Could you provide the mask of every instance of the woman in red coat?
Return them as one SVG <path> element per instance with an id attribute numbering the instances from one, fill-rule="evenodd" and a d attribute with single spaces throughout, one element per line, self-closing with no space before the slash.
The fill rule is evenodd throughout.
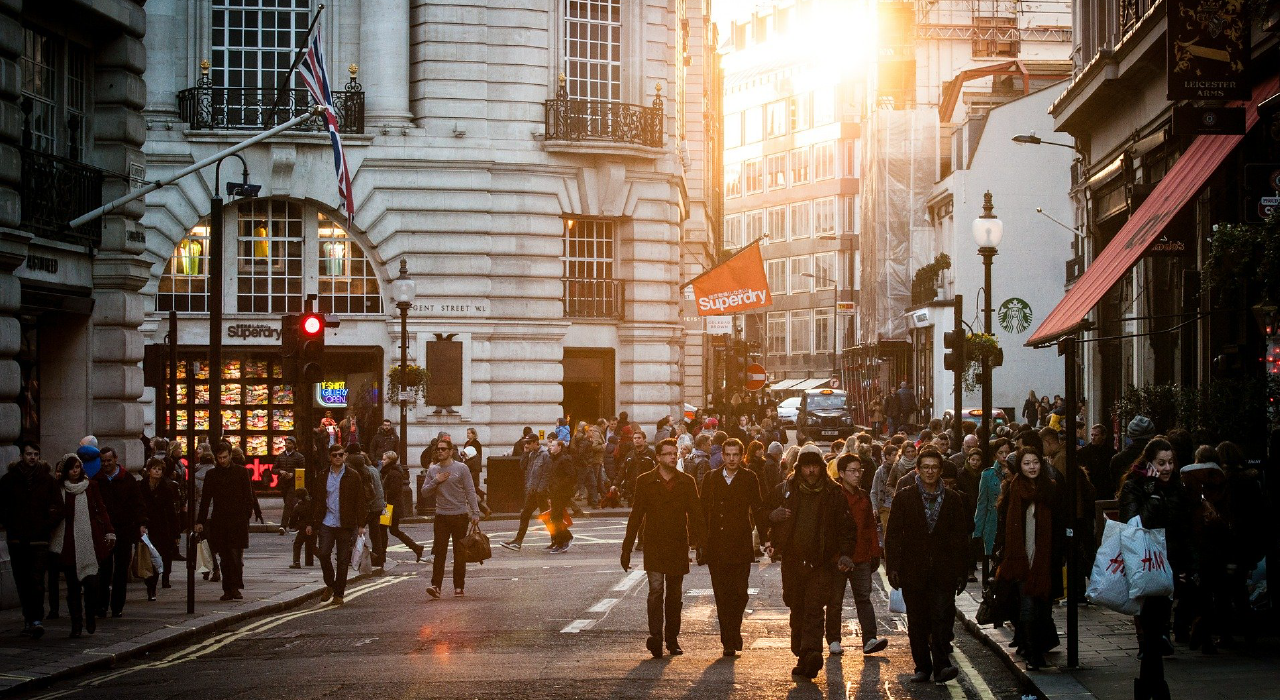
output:
<path id="1" fill-rule="evenodd" d="M 86 478 L 81 460 L 72 453 L 64 456 L 60 466 L 60 490 L 64 504 L 62 521 L 55 527 L 50 543 L 50 552 L 55 555 L 67 580 L 68 594 L 68 606 L 72 625 L 71 638 L 81 637 L 82 625 L 93 635 L 96 626 L 94 594 L 99 560 L 107 556 L 115 542 L 116 537 L 96 482 Z M 88 604 L 82 604 L 82 589 Z M 86 607 L 89 612 L 87 616 L 82 615 Z"/>
<path id="2" fill-rule="evenodd" d="M 1046 666 L 1044 655 L 1047 642 L 1052 636 L 1051 604 L 1054 598 L 1054 578 L 1058 571 L 1054 539 L 1056 508 L 1054 483 L 1047 475 L 1039 449 L 1025 445 L 1014 455 L 1019 472 L 1004 485 L 997 507 L 998 516 L 995 549 L 999 561 L 995 580 L 1017 591 L 1019 603 L 1018 612 L 1018 633 L 1023 643 L 1017 651 L 1026 658 L 1028 668 L 1034 670 Z"/>

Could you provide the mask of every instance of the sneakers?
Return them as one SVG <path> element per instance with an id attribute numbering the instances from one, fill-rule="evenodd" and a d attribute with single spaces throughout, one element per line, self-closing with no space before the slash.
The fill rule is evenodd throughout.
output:
<path id="1" fill-rule="evenodd" d="M 836 641 L 832 641 L 829 645 L 829 653 L 833 656 L 838 655 L 842 655 L 844 650 L 838 640 Z"/>
<path id="2" fill-rule="evenodd" d="M 552 554 L 558 554 L 564 552 L 564 548 L 559 546 L 551 546 L 548 551 Z"/>
<path id="3" fill-rule="evenodd" d="M 863 649 L 863 654 L 873 654 L 884 650 L 887 646 L 888 640 L 884 638 L 872 638 L 865 643 Z"/>
<path id="4" fill-rule="evenodd" d="M 912 682 L 921 683 L 928 682 L 931 676 L 930 672 L 924 671 L 917 671 L 912 675 L 910 679 Z"/>
<path id="5" fill-rule="evenodd" d="M 286 535 L 286 530 L 284 527 L 280 527 L 279 529 L 278 527 L 278 533 L 281 537 L 282 536 Z"/>
<path id="6" fill-rule="evenodd" d="M 959 669 L 954 666 L 946 666 L 935 673 L 935 682 L 940 683 L 945 683 L 958 677 L 959 673 Z"/>
<path id="7" fill-rule="evenodd" d="M 434 599 L 439 599 L 441 596 L 441 592 L 439 587 L 433 585 L 428 587 L 426 591 L 429 596 Z"/>
<path id="8" fill-rule="evenodd" d="M 35 621 L 31 623 L 29 634 L 33 640 L 38 640 L 44 635 L 45 630 L 40 621 Z"/>
<path id="9" fill-rule="evenodd" d="M 455 588 L 454 592 L 454 596 L 457 597 L 462 597 L 466 594 L 464 594 L 464 589 L 460 588 Z"/>
<path id="10" fill-rule="evenodd" d="M 506 549 L 514 551 L 520 551 L 522 548 L 522 543 L 518 541 L 514 541 L 503 542 L 500 546 Z"/>
<path id="11" fill-rule="evenodd" d="M 326 586 L 321 595 L 320 600 L 321 603 L 325 603 L 329 601 L 333 596 L 333 590 Z"/>

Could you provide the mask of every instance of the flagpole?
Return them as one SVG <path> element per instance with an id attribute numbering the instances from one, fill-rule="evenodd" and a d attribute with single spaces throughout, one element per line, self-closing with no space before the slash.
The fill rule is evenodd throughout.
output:
<path id="1" fill-rule="evenodd" d="M 283 81 L 278 85 L 275 98 L 269 111 L 268 111 L 264 128 L 270 128 L 275 116 L 281 98 L 289 88 L 291 78 L 301 61 L 309 44 L 319 18 L 325 8 L 325 4 L 320 4 L 315 15 L 312 19 L 302 46 L 295 49 L 295 57 Z"/>

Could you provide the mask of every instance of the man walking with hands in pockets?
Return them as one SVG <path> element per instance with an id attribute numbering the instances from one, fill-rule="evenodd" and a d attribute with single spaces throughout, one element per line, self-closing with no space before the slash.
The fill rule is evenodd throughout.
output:
<path id="1" fill-rule="evenodd" d="M 466 465 L 453 459 L 453 447 L 450 437 L 444 436 L 436 444 L 436 462 L 428 470 L 420 496 L 425 499 L 435 499 L 436 511 L 433 524 L 434 538 L 432 553 L 434 560 L 431 586 L 426 591 L 434 599 L 440 598 L 443 581 L 445 560 L 451 537 L 454 548 L 453 574 L 454 596 L 464 596 L 466 562 L 459 554 L 459 545 L 468 532 L 468 527 L 478 525 L 480 518 L 478 500 L 471 474 Z"/>
<path id="2" fill-rule="evenodd" d="M 326 590 L 321 595 L 322 603 L 332 599 L 334 606 L 342 604 L 355 537 L 364 534 L 367 508 L 361 478 L 354 468 L 348 468 L 346 462 L 348 458 L 342 445 L 334 444 L 329 449 L 330 471 L 316 481 L 318 492 L 313 511 L 313 522 L 307 525 L 305 533 L 309 536 L 318 533 L 318 547 Z M 337 566 L 336 575 L 331 557 L 336 544 L 337 551 Z M 351 459 L 363 459 L 352 454 Z"/>

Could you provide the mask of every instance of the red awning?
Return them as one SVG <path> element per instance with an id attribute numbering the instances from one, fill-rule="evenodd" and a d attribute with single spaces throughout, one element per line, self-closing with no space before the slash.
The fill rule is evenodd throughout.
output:
<path id="1" fill-rule="evenodd" d="M 1196 195 L 1217 168 L 1244 138 L 1239 135 L 1198 136 L 1109 244 L 1087 269 L 1064 298 L 1045 319 L 1025 345 L 1032 346 L 1050 344 L 1071 333 L 1118 280 L 1138 261 L 1148 248 L 1162 233 L 1165 227 Z M 1280 85 L 1280 78 L 1274 77 L 1254 89 L 1252 100 L 1246 104 L 1246 131 L 1258 122 L 1257 104 L 1275 94 Z M 1241 106 L 1240 101 L 1231 106 Z"/>

